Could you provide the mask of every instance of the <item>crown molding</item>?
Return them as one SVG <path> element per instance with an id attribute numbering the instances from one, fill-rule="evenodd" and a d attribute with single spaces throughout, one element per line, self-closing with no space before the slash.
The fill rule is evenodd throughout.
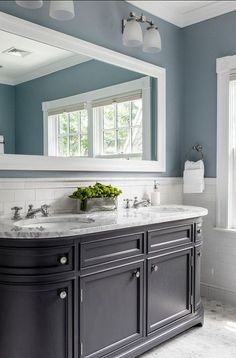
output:
<path id="1" fill-rule="evenodd" d="M 148 12 L 155 16 L 156 16 L 181 28 L 219 16 L 236 10 L 236 1 L 212 1 L 212 3 L 190 11 L 184 14 L 179 13 L 169 7 L 165 5 L 164 1 L 156 2 L 158 1 L 144 1 L 128 0 L 126 1 L 136 7 Z M 201 1 L 198 2 L 201 3 Z"/>
<path id="2" fill-rule="evenodd" d="M 93 60 L 89 58 L 87 59 L 79 59 L 78 56 L 74 55 L 74 56 L 63 59 L 39 68 L 29 73 L 22 76 L 18 76 L 13 78 L 7 76 L 1 75 L 0 76 L 0 80 L 1 84 L 5 84 L 14 86 L 16 85 L 42 77 L 68 68 L 91 60 Z"/>

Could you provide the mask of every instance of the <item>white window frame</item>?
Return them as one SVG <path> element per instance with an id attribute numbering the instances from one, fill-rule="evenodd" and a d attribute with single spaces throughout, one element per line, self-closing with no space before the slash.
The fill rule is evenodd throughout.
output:
<path id="1" fill-rule="evenodd" d="M 234 152 L 233 154 L 232 127 L 229 112 L 229 90 L 230 76 L 232 71 L 236 69 L 236 55 L 232 56 L 228 56 L 216 59 L 217 85 L 217 177 L 216 220 L 216 227 L 224 229 L 236 229 L 235 222 L 233 218 L 233 212 L 236 212 L 235 187 L 234 183 L 236 178 L 234 164 L 236 157 Z"/>
<path id="2" fill-rule="evenodd" d="M 142 156 L 144 160 L 150 160 L 151 156 L 151 143 L 146 139 L 151 137 L 151 81 L 150 77 L 146 76 L 139 79 L 126 82 L 121 84 L 109 86 L 104 88 L 76 95 L 42 103 L 44 130 L 44 155 L 48 155 L 49 151 L 48 132 L 50 124 L 48 120 L 50 112 L 60 110 L 61 107 L 64 110 L 74 107 L 83 103 L 87 103 L 87 108 L 91 105 L 93 101 L 97 101 L 108 98 L 120 96 L 140 90 L 142 94 L 143 127 L 142 137 L 143 135 L 143 152 Z M 93 110 L 91 107 L 91 111 L 88 115 L 89 121 L 89 126 L 92 125 L 92 129 L 88 133 L 88 141 L 92 146 L 89 145 L 89 157 L 106 158 L 110 157 L 119 158 L 119 155 L 110 156 L 108 155 L 100 155 L 100 153 L 96 153 L 95 145 L 97 132 L 95 128 L 96 124 L 96 120 L 93 115 Z M 132 155 L 128 155 L 129 158 Z"/>
<path id="3" fill-rule="evenodd" d="M 16 170 L 39 171 L 73 171 L 108 172 L 166 172 L 166 72 L 165 68 L 125 55 L 66 34 L 21 19 L 0 11 L 0 30 L 13 33 L 34 40 L 93 58 L 103 62 L 107 63 L 152 77 L 157 78 L 157 131 L 156 135 L 157 141 L 157 160 L 153 161 L 145 160 L 133 160 L 132 161 L 90 158 L 62 157 L 51 157 L 36 155 L 14 155 L 8 154 L 0 155 L 0 170 Z"/>

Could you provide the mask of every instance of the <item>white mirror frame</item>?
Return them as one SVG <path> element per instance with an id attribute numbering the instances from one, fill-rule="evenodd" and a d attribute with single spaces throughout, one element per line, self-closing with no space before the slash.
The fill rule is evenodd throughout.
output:
<path id="1" fill-rule="evenodd" d="M 139 172 L 166 172 L 166 69 L 108 49 L 80 39 L 21 19 L 4 13 L 0 11 L 0 30 L 12 33 L 73 52 L 94 58 L 98 60 L 149 76 L 154 77 L 158 79 L 157 98 L 157 161 L 124 160 L 120 160 L 84 158 L 69 157 L 65 158 L 61 157 L 51 157 L 36 155 L 16 155 L 8 154 L 0 155 L 0 170 L 65 171 L 82 171 Z"/>

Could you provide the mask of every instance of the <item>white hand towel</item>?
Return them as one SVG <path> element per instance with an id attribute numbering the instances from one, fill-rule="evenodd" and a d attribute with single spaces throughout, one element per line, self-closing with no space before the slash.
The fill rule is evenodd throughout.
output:
<path id="1" fill-rule="evenodd" d="M 203 169 L 204 171 L 204 164 L 203 160 L 199 160 L 195 162 L 193 161 L 188 161 L 188 159 L 185 163 L 185 168 L 183 169 L 187 170 L 198 169 Z"/>
<path id="2" fill-rule="evenodd" d="M 0 154 L 4 154 L 4 136 L 0 135 Z"/>
<path id="3" fill-rule="evenodd" d="M 184 185 L 183 187 L 184 193 L 201 193 L 203 192 L 205 187 L 204 180 L 204 161 L 200 160 L 196 162 L 192 162 L 188 161 L 185 164 L 185 169 L 183 175 L 183 181 Z"/>
<path id="4" fill-rule="evenodd" d="M 188 179 L 188 178 L 192 181 L 196 180 L 203 179 L 204 175 L 204 170 L 202 169 L 194 169 L 190 170 L 184 170 L 184 177 L 187 181 Z"/>

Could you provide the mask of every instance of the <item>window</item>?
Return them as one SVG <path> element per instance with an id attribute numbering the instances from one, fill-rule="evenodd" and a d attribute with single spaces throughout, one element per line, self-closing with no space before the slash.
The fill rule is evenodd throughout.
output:
<path id="1" fill-rule="evenodd" d="M 132 81 L 90 92 L 84 94 L 55 101 L 56 107 L 49 101 L 44 109 L 45 126 L 46 130 L 45 136 L 47 155 L 69 157 L 67 156 L 89 157 L 135 159 L 150 159 L 151 153 L 150 132 L 150 81 L 149 77 L 145 77 L 139 80 Z M 74 103 L 69 103 L 71 99 Z M 145 122 L 143 119 L 145 115 Z"/>
<path id="2" fill-rule="evenodd" d="M 67 112 L 63 112 L 58 114 L 52 115 L 48 117 L 48 122 L 51 129 L 51 138 L 55 137 L 54 141 L 51 141 L 51 152 L 57 156 L 88 156 L 88 117 L 87 110 L 83 109 L 75 111 Z"/>
<path id="3" fill-rule="evenodd" d="M 143 123 L 142 99 L 140 93 L 140 98 L 134 97 L 133 99 L 117 102 L 94 108 L 94 116 L 99 127 L 98 132 L 99 141 L 98 148 L 98 156 L 127 157 L 131 157 L 142 158 L 142 149 Z"/>

